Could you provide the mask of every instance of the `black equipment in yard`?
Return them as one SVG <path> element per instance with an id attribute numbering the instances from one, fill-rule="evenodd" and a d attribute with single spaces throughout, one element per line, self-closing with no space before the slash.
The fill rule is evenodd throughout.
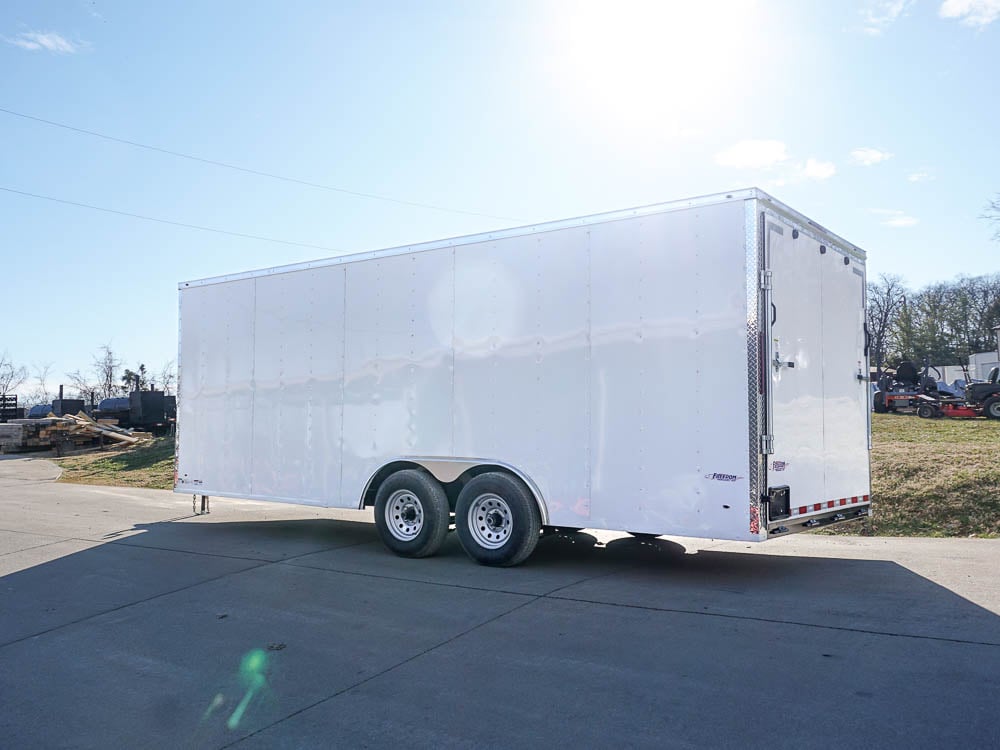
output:
<path id="1" fill-rule="evenodd" d="M 964 393 L 964 399 L 920 394 L 916 398 L 916 413 L 923 418 L 949 417 L 954 418 L 974 418 L 982 416 L 992 419 L 1000 419 L 1000 383 L 997 382 L 1000 377 L 1000 368 L 994 367 L 991 372 L 987 381 L 982 383 L 967 383 Z"/>
<path id="2" fill-rule="evenodd" d="M 966 400 L 970 405 L 981 407 L 985 416 L 994 419 L 1000 419 L 1000 372 L 1000 368 L 993 367 L 986 383 L 971 383 L 967 385 L 965 390 Z"/>
<path id="3" fill-rule="evenodd" d="M 157 390 L 136 390 L 127 397 L 105 399 L 100 402 L 96 415 L 96 419 L 116 419 L 119 427 L 148 431 L 154 434 L 168 434 L 176 419 L 176 397 Z"/>
<path id="4" fill-rule="evenodd" d="M 15 394 L 5 394 L 0 396 L 0 423 L 6 422 L 10 420 L 18 418 L 18 408 L 17 404 L 18 396 Z"/>
<path id="5" fill-rule="evenodd" d="M 918 370 L 912 361 L 901 361 L 895 370 L 886 370 L 879 379 L 873 398 L 873 410 L 877 413 L 893 412 L 904 410 L 908 412 L 916 409 L 922 396 L 934 399 L 938 397 L 937 380 L 929 374 L 930 370 L 937 372 L 936 368 L 925 365 L 922 371 Z"/>

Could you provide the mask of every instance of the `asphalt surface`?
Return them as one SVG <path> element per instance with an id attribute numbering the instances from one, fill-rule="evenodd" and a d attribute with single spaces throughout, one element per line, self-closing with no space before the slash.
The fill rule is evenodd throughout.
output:
<path id="1" fill-rule="evenodd" d="M 58 469 L 47 460 L 0 459 L 0 748 L 202 748 L 415 747 L 1000 748 L 1000 540 L 852 539 L 803 535 L 759 545 L 663 539 L 650 543 L 597 532 L 544 538 L 530 561 L 515 569 L 483 568 L 466 559 L 452 534 L 441 556 L 422 560 L 402 560 L 381 549 L 369 514 L 216 499 L 208 516 L 192 516 L 190 497 L 159 491 L 57 484 Z"/>

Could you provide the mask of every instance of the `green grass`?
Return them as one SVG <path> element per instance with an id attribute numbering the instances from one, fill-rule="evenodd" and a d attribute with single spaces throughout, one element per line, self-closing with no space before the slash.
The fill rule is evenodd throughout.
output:
<path id="1" fill-rule="evenodd" d="M 873 414 L 872 486 L 873 516 L 859 523 L 851 523 L 832 529 L 827 533 L 856 535 L 953 537 L 960 536 L 1000 537 L 1000 421 L 981 419 L 921 419 L 915 416 L 887 414 Z"/>
<path id="2" fill-rule="evenodd" d="M 153 440 L 128 449 L 102 452 L 56 459 L 63 471 L 58 481 L 81 484 L 169 489 L 173 487 L 174 438 L 166 437 Z"/>

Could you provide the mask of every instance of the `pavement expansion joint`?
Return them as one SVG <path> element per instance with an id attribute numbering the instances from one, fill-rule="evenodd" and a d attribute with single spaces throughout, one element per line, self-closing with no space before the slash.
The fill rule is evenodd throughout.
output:
<path id="1" fill-rule="evenodd" d="M 26 552 L 28 551 L 50 546 L 61 543 L 65 541 L 71 541 L 64 539 L 55 539 L 52 541 L 43 543 L 24 548 L 13 550 L 9 552 L 0 553 L 0 557 Z"/>
<path id="2" fill-rule="evenodd" d="M 826 630 L 848 632 L 876 636 L 906 638 L 979 646 L 1000 647 L 1000 642 L 980 641 L 939 636 L 892 632 L 805 622 L 726 613 L 701 611 L 679 608 L 671 608 L 615 602 L 610 602 L 567 596 L 551 596 L 552 599 L 610 607 L 617 607 L 667 613 L 741 620 Z"/>
<path id="3" fill-rule="evenodd" d="M 0 650 L 12 645 L 41 636 L 116 612 L 120 611 L 164 597 L 179 593 L 232 576 L 234 576 L 308 555 L 325 550 L 311 550 L 301 554 L 275 561 L 246 558 L 229 558 L 256 563 L 237 570 L 231 571 L 167 591 L 159 593 L 114 607 L 11 640 L 0 644 Z M 118 544 L 136 549 L 143 549 L 161 551 L 160 549 L 141 545 L 126 545 L 119 542 L 107 542 L 107 544 Z M 161 550 L 181 554 L 221 556 L 210 553 L 189 552 L 170 549 Z M 60 541 L 84 541 L 91 542 L 95 540 L 68 538 Z"/>
<path id="4" fill-rule="evenodd" d="M 220 750 L 233 747 L 286 721 L 327 702 L 335 699 L 375 679 L 390 673 L 399 668 L 456 641 L 473 632 L 493 623 L 541 600 L 549 598 L 552 593 L 577 584 L 613 575 L 622 571 L 616 570 L 587 577 L 571 582 L 545 593 L 535 594 L 501 591 L 493 589 L 472 587 L 453 584 L 437 584 L 459 588 L 528 597 L 528 601 L 520 603 L 508 610 L 464 630 L 397 663 L 298 709 L 275 721 L 225 745 L 221 746 Z M 392 580 L 419 583 L 434 583 L 403 578 L 370 575 L 369 577 L 384 578 Z"/>
<path id="5" fill-rule="evenodd" d="M 534 595 L 521 593 L 516 595 L 528 597 L 528 601 L 518 604 L 508 610 L 464 630 L 397 663 L 298 709 L 275 721 L 227 744 L 222 746 L 220 750 L 233 747 L 292 718 L 349 692 L 369 682 L 454 642 L 459 639 L 477 630 L 495 622 L 536 602 L 548 597 L 548 593 Z M 458 588 L 472 588 L 463 586 L 454 586 Z M 428 583 L 424 581 L 411 581 L 421 583 Z M 479 589 L 492 592 L 492 589 Z M 605 574 L 591 578 L 600 578 Z M 411 579 L 393 579 L 409 581 Z M 512 592 L 495 592 L 499 593 L 514 593 Z"/>

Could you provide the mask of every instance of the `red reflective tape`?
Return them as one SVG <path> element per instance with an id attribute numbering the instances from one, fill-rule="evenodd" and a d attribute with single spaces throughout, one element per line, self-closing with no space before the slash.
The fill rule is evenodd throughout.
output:
<path id="1" fill-rule="evenodd" d="M 869 498 L 868 494 L 863 496 L 854 496 L 815 503 L 811 505 L 801 506 L 791 509 L 790 515 L 802 515 L 812 512 L 819 511 L 849 504 L 856 504 L 862 501 L 867 501 Z"/>

